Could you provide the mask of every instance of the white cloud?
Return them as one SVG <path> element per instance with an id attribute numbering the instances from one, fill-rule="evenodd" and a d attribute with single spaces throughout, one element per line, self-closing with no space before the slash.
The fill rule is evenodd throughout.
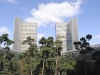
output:
<path id="1" fill-rule="evenodd" d="M 51 23 L 51 25 L 50 23 L 51 27 L 55 27 L 55 23 Z"/>
<path id="2" fill-rule="evenodd" d="M 1 0 L 3 1 L 11 3 L 17 3 L 16 0 Z"/>
<path id="3" fill-rule="evenodd" d="M 100 35 L 96 35 L 98 36 L 93 36 L 93 38 L 100 39 Z"/>
<path id="4" fill-rule="evenodd" d="M 51 2 L 47 4 L 43 4 L 43 3 L 38 6 L 38 9 L 33 8 L 31 11 L 31 15 L 33 15 L 31 17 L 27 17 L 25 20 L 25 21 L 32 22 L 37 22 L 38 24 L 38 26 L 46 26 L 46 25 L 51 23 L 54 22 L 52 23 L 59 22 L 63 22 L 64 18 L 66 18 L 74 16 L 79 14 L 80 12 L 80 6 L 82 2 L 82 0 L 78 0 L 75 2 L 68 2 L 66 1 L 61 3 L 57 3 Z"/>
<path id="5" fill-rule="evenodd" d="M 37 34 L 37 39 L 40 39 L 46 35 L 44 34 Z"/>
<path id="6" fill-rule="evenodd" d="M 11 34 L 7 27 L 1 27 L 0 30 L 0 34 L 6 33 Z"/>

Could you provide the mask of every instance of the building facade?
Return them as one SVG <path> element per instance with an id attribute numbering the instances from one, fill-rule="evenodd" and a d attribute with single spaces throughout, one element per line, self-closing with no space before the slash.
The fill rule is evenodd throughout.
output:
<path id="1" fill-rule="evenodd" d="M 55 28 L 56 32 L 55 30 L 56 34 L 56 38 L 59 34 L 59 36 L 64 36 L 64 38 L 60 38 L 60 39 L 63 43 L 62 44 L 63 52 L 70 51 L 71 50 L 75 50 L 75 48 L 73 44 L 74 41 L 78 41 L 78 23 L 77 18 L 73 18 L 68 22 L 64 22 L 56 23 L 56 30 Z"/>
<path id="2" fill-rule="evenodd" d="M 36 44 L 37 38 L 37 23 L 33 22 L 24 22 L 19 18 L 15 18 L 14 25 L 14 39 L 13 50 L 24 51 L 28 50 L 29 45 L 25 44 L 27 45 L 23 45 L 22 42 L 28 38 L 26 37 L 30 37 L 29 36 L 36 41 L 34 41 Z"/>

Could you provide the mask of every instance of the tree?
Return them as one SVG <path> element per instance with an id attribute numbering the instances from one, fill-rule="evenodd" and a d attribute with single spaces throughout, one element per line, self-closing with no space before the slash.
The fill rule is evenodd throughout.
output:
<path id="1" fill-rule="evenodd" d="M 22 53 L 18 55 L 18 57 L 20 61 L 20 67 L 19 74 L 22 75 L 22 59 L 24 58 L 24 54 Z"/>
<path id="2" fill-rule="evenodd" d="M 1 63 L 2 67 L 1 65 L 1 70 L 4 70 L 6 73 L 6 67 L 7 64 L 8 66 L 7 67 L 10 67 L 11 69 L 11 65 L 8 64 L 12 64 L 10 63 L 12 62 L 8 63 L 7 62 L 6 60 L 8 60 L 7 56 L 8 54 L 10 59 L 13 57 L 9 55 L 11 55 L 11 53 L 9 53 L 10 49 L 10 45 L 14 43 L 14 41 L 12 41 L 12 40 L 8 38 L 8 34 L 4 33 L 6 34 L 2 34 L 0 37 L 0 48 L 2 43 L 4 46 L 5 47 L 1 49 L 4 51 L 0 54 L 4 56 L 0 56 L 3 57 L 1 59 Z"/>
<path id="3" fill-rule="evenodd" d="M 54 56 L 55 52 L 56 49 L 54 47 L 54 41 L 53 37 L 48 37 L 46 46 L 48 50 L 47 49 L 47 53 L 46 57 L 47 55 L 46 62 L 46 74 L 49 75 L 53 75 L 54 74 L 55 64 L 55 54 Z"/>
<path id="4" fill-rule="evenodd" d="M 4 53 L 0 52 L 0 70 L 1 72 L 4 68 L 4 60 L 3 62 L 4 58 L 3 60 L 3 54 Z"/>
<path id="5" fill-rule="evenodd" d="M 58 66 L 59 65 L 58 67 L 59 75 L 67 75 L 67 71 L 70 70 L 74 70 L 75 64 L 76 66 L 76 61 L 74 59 L 71 55 L 67 55 L 64 57 L 60 57 L 59 60 Z"/>
<path id="6" fill-rule="evenodd" d="M 42 53 L 41 54 L 43 59 L 42 70 L 42 75 L 44 75 L 44 65 L 46 57 L 47 50 L 46 43 L 47 41 L 45 37 L 42 37 L 39 42 L 39 44 L 43 44 L 42 45 L 40 49 Z"/>
<path id="7" fill-rule="evenodd" d="M 95 51 L 92 55 L 92 59 L 95 60 L 95 64 L 94 71 L 94 75 L 100 75 L 100 51 Z"/>
<path id="8" fill-rule="evenodd" d="M 85 63 L 85 59 L 81 59 L 83 60 L 77 60 L 76 63 L 74 70 L 71 75 L 84 75 Z M 87 73 L 86 74 L 88 75 L 92 75 L 93 71 L 91 67 L 91 64 L 90 63 L 86 61 L 86 67 Z"/>
<path id="9" fill-rule="evenodd" d="M 11 71 L 12 75 L 14 71 L 13 66 L 13 60 L 15 53 L 11 52 L 9 52 L 6 56 L 7 61 L 8 61 L 10 62 L 6 62 L 9 64 L 8 71 Z"/>
<path id="10" fill-rule="evenodd" d="M 6 57 L 7 51 L 8 53 L 10 49 L 10 45 L 14 43 L 14 41 L 13 41 L 8 38 L 8 34 L 2 34 L 2 36 L 0 36 L 0 44 L 4 43 L 5 48 L 3 49 L 6 50 L 4 54 L 4 59 Z"/>
<path id="11" fill-rule="evenodd" d="M 54 41 L 53 37 L 48 37 L 47 39 L 43 37 L 42 37 L 39 42 L 41 44 L 40 51 L 41 55 L 42 67 L 42 75 L 45 74 L 50 75 L 54 74 L 55 64 L 55 55 L 54 55 L 56 50 L 54 46 Z"/>
<path id="12" fill-rule="evenodd" d="M 84 37 L 80 38 L 80 41 L 79 41 L 73 43 L 75 46 L 76 50 L 80 50 L 80 53 L 84 55 L 85 55 L 85 75 L 86 75 L 86 53 L 90 52 L 94 49 L 92 47 L 91 49 L 89 42 L 88 41 L 92 39 L 92 35 L 88 34 L 87 36 L 86 34 L 86 38 Z"/>
<path id="13" fill-rule="evenodd" d="M 30 74 L 32 75 L 32 67 L 31 60 L 34 55 L 33 53 L 35 52 L 36 49 L 37 51 L 36 46 L 34 43 L 35 40 L 33 39 L 29 36 L 30 37 L 26 37 L 28 38 L 21 43 L 24 44 L 28 44 L 30 46 L 28 50 L 29 55 L 30 59 Z"/>
<path id="14" fill-rule="evenodd" d="M 62 47 L 61 47 L 63 42 L 59 39 L 64 38 L 64 36 L 62 36 L 58 35 L 56 38 L 56 42 L 55 40 L 54 44 L 56 47 L 56 56 L 55 54 L 56 58 L 56 66 L 55 75 L 58 75 L 58 69 L 57 71 L 58 67 L 58 56 L 62 55 L 61 54 Z"/>

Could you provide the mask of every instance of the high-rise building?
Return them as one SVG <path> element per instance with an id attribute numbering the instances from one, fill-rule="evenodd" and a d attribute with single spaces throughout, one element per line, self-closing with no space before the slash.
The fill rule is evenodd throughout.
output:
<path id="1" fill-rule="evenodd" d="M 33 22 L 24 22 L 19 18 L 15 18 L 14 25 L 14 39 L 13 50 L 20 51 L 24 51 L 28 50 L 29 45 L 25 44 L 27 45 L 23 45 L 22 42 L 28 38 L 26 37 L 30 37 L 29 36 L 36 41 L 33 43 L 36 43 L 37 39 L 37 23 Z"/>
<path id="2" fill-rule="evenodd" d="M 65 37 L 59 39 L 63 42 L 62 44 L 63 52 L 70 51 L 71 50 L 75 50 L 75 48 L 73 44 L 74 41 L 78 41 L 78 23 L 76 18 L 72 18 L 69 22 L 64 22 L 56 23 L 56 38 L 59 34 L 59 36 L 63 36 Z"/>

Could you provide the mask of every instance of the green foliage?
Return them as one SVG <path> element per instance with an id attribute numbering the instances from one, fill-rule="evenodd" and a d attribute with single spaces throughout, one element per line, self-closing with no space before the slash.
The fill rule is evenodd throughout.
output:
<path id="1" fill-rule="evenodd" d="M 92 47 L 91 49 L 89 42 L 88 41 L 92 39 L 92 35 L 88 34 L 87 36 L 86 34 L 86 38 L 83 37 L 79 39 L 81 40 L 73 43 L 75 46 L 76 50 L 80 50 L 80 53 L 83 54 L 90 52 L 94 49 Z"/>
<path id="2" fill-rule="evenodd" d="M 95 63 L 94 72 L 95 75 L 99 75 L 100 73 L 100 51 L 95 51 L 92 55 L 92 59 L 96 61 Z"/>
<path id="3" fill-rule="evenodd" d="M 39 40 L 39 44 L 41 44 L 40 50 L 37 49 L 37 45 L 35 44 L 34 43 L 35 40 L 30 37 L 29 37 L 21 43 L 24 44 L 28 44 L 29 46 L 28 50 L 25 52 L 24 52 L 17 54 L 13 52 L 10 52 L 10 48 L 9 48 L 8 44 L 5 45 L 6 55 L 5 54 L 5 52 L 0 52 L 0 74 L 2 70 L 5 74 L 6 75 L 56 75 L 54 74 L 59 75 L 68 75 L 79 74 L 76 72 L 80 72 L 78 71 L 83 70 L 84 65 L 83 61 L 79 63 L 78 61 L 77 63 L 71 55 L 67 55 L 64 57 L 61 56 L 62 45 L 62 41 L 60 41 L 60 37 L 61 39 L 60 35 L 55 42 L 53 38 L 54 37 L 48 37 L 47 39 L 44 37 L 43 37 Z M 3 37 L 0 37 L 0 43 L 6 42 L 6 43 L 10 43 L 5 41 L 7 41 L 7 39 L 8 38 L 4 37 L 8 35 L 3 35 Z M 89 37 L 85 37 L 89 39 L 91 38 Z M 81 67 L 77 66 L 79 65 L 83 67 Z M 3 41 L 2 38 L 5 38 Z M 87 68 L 89 67 L 87 64 Z M 5 59 L 4 56 L 4 54 L 5 55 Z"/>
<path id="4" fill-rule="evenodd" d="M 4 45 L 4 49 L 2 46 L 2 49 L 0 53 L 0 73 L 2 74 L 3 73 L 8 75 L 8 72 L 11 73 L 13 72 L 13 65 L 12 60 L 14 56 L 14 53 L 10 52 L 10 45 L 14 43 L 14 41 L 13 41 L 8 38 L 8 34 L 2 34 L 0 37 L 0 44 L 3 44 Z"/>
<path id="5" fill-rule="evenodd" d="M 85 61 L 84 60 L 86 59 L 82 59 L 82 60 L 75 61 L 77 62 L 75 67 L 73 71 L 70 70 L 68 73 L 72 73 L 70 72 L 74 73 L 71 75 L 84 75 L 85 73 L 85 69 L 84 71 L 85 67 Z M 89 64 L 86 60 L 86 70 L 87 70 L 86 74 L 88 75 L 92 75 L 93 71 L 91 67 L 90 62 Z"/>
<path id="6" fill-rule="evenodd" d="M 5 47 L 6 45 L 6 47 L 11 45 L 11 44 L 15 42 L 13 41 L 8 38 L 8 34 L 2 34 L 2 36 L 0 36 L 0 41 L 1 45 L 3 42 Z"/>
<path id="7" fill-rule="evenodd" d="M 30 45 L 34 43 L 32 42 L 36 41 L 33 39 L 29 36 L 30 37 L 26 37 L 28 38 L 22 42 L 22 44 L 26 44 Z"/>
<path id="8" fill-rule="evenodd" d="M 67 73 L 68 70 L 74 70 L 74 68 L 76 64 L 76 63 L 72 56 L 71 55 L 67 55 L 64 57 L 59 57 L 59 59 L 58 63 L 59 61 L 58 66 L 59 64 L 58 69 L 60 73 L 65 72 Z"/>
<path id="9" fill-rule="evenodd" d="M 75 42 L 73 43 L 75 46 L 76 50 L 79 50 L 81 52 L 79 53 L 85 55 L 84 60 L 85 58 L 84 63 L 85 61 L 84 65 L 86 67 L 82 70 L 84 70 L 84 74 L 86 75 L 87 73 L 87 69 L 86 64 L 87 66 L 86 61 L 86 54 L 93 51 L 91 50 L 95 50 L 94 49 L 90 47 L 89 40 L 93 39 L 92 38 L 92 35 L 88 34 L 87 36 L 86 34 L 86 38 L 84 37 L 80 38 L 80 41 Z"/>
<path id="10" fill-rule="evenodd" d="M 45 37 L 42 37 L 39 42 L 39 44 L 45 45 L 47 41 Z"/>

